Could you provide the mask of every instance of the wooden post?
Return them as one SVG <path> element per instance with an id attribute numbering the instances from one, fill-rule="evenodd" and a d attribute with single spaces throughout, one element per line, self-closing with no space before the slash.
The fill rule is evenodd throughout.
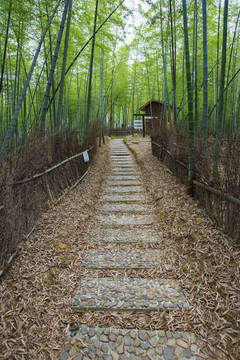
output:
<path id="1" fill-rule="evenodd" d="M 145 138 L 145 123 L 144 114 L 142 115 L 143 129 L 143 138 Z"/>

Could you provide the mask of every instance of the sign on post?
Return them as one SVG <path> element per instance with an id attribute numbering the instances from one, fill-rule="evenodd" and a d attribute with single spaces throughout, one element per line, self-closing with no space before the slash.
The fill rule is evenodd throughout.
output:
<path id="1" fill-rule="evenodd" d="M 134 128 L 134 129 L 143 130 L 143 124 L 142 120 L 133 120 Z"/>
<path id="2" fill-rule="evenodd" d="M 145 116 L 145 119 L 148 120 L 153 119 L 153 117 L 151 116 Z"/>
<path id="3" fill-rule="evenodd" d="M 88 162 L 89 160 L 89 158 L 88 151 L 84 151 L 83 154 L 83 158 L 84 162 Z"/>

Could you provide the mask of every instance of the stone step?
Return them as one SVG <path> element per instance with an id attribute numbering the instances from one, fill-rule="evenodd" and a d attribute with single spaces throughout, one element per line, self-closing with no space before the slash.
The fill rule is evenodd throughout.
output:
<path id="1" fill-rule="evenodd" d="M 119 173 L 124 174 L 124 175 L 129 173 L 133 174 L 137 174 L 136 173 L 137 170 L 135 166 L 133 167 L 126 167 L 124 166 L 122 167 L 118 165 L 117 166 L 113 166 L 112 169 L 113 174 Z"/>
<path id="2" fill-rule="evenodd" d="M 122 250 L 118 251 L 100 250 L 92 250 L 86 253 L 85 254 L 82 261 L 82 266 L 86 268 L 95 269 L 124 269 L 128 268 L 133 269 L 145 269 L 156 268 L 160 263 L 161 257 L 161 253 L 159 250 L 147 249 L 144 250 L 137 249 L 133 250 Z"/>
<path id="3" fill-rule="evenodd" d="M 129 150 L 125 148 L 112 148 L 111 151 L 111 153 L 124 153 L 131 154 Z"/>
<path id="4" fill-rule="evenodd" d="M 118 174 L 127 175 L 131 174 L 129 175 L 135 175 L 137 174 L 135 166 L 134 168 L 129 168 L 131 169 L 115 167 L 113 169 L 113 175 Z"/>
<path id="5" fill-rule="evenodd" d="M 132 158 L 125 155 L 111 155 L 111 159 L 115 160 L 119 160 L 120 162 L 120 160 L 127 161 L 133 161 Z M 128 154 L 129 156 L 131 155 L 129 154 Z"/>
<path id="6" fill-rule="evenodd" d="M 143 192 L 143 190 L 144 190 L 142 186 L 112 186 L 107 188 L 106 187 L 106 192 L 109 193 L 136 193 Z"/>
<path id="7" fill-rule="evenodd" d="M 128 172 L 132 173 L 136 173 L 136 169 L 137 170 L 135 166 L 127 167 L 127 168 L 119 166 L 113 166 L 113 172 L 120 172 L 126 174 Z"/>
<path id="8" fill-rule="evenodd" d="M 129 181 L 127 180 L 135 181 L 133 180 L 138 180 L 141 178 L 137 175 L 114 175 L 109 178 L 112 181 Z"/>
<path id="9" fill-rule="evenodd" d="M 113 243 L 127 243 L 148 242 L 153 242 L 158 241 L 158 239 L 157 234 L 153 234 L 148 231 L 145 228 L 144 230 L 140 229 L 130 229 L 126 230 L 118 229 L 96 229 L 94 233 L 91 237 L 91 240 L 96 242 Z"/>
<path id="10" fill-rule="evenodd" d="M 125 167 L 123 168 L 128 167 L 136 167 L 135 163 L 131 162 L 121 161 L 122 162 L 118 161 L 112 161 L 113 167 Z"/>
<path id="11" fill-rule="evenodd" d="M 115 194 L 113 195 L 106 195 L 102 197 L 101 201 L 108 202 L 139 202 L 137 201 L 143 202 L 146 200 L 144 195 L 140 194 Z"/>
<path id="12" fill-rule="evenodd" d="M 130 157 L 125 157 L 127 156 L 123 157 L 115 156 L 111 156 L 111 160 L 113 161 L 124 162 L 129 162 L 133 163 L 135 161 Z"/>
<path id="13" fill-rule="evenodd" d="M 100 224 L 104 226 L 134 226 L 139 225 L 137 226 L 145 225 L 149 225 L 153 224 L 153 219 L 148 215 L 136 215 L 131 214 L 125 215 L 120 214 L 118 215 L 114 214 L 110 214 L 108 215 L 101 215 L 99 216 Z"/>
<path id="14" fill-rule="evenodd" d="M 134 167 L 135 165 L 135 163 L 130 161 L 112 161 L 113 167 L 123 167 L 125 166 L 130 167 Z"/>
<path id="15" fill-rule="evenodd" d="M 133 160 L 134 162 L 133 157 L 128 157 L 124 155 L 125 156 L 121 156 L 113 154 L 113 155 L 111 154 L 110 156 L 112 160 L 117 161 L 129 161 L 133 162 Z"/>
<path id="16" fill-rule="evenodd" d="M 150 210 L 145 206 L 147 205 L 138 204 L 132 203 L 134 204 L 120 203 L 115 203 L 117 204 L 111 203 L 106 203 L 101 207 L 101 211 L 105 212 L 114 213 L 143 213 L 141 212 L 148 213 L 149 215 Z"/>
<path id="17" fill-rule="evenodd" d="M 71 329 L 68 333 L 60 360 L 74 359 L 78 360 L 85 359 L 125 360 L 182 360 L 186 359 L 195 360 L 201 360 L 198 356 L 199 346 L 199 339 L 194 333 L 179 331 L 175 332 L 160 330 L 123 329 L 109 328 L 95 328 L 83 327 L 79 328 L 75 327 Z"/>
<path id="18" fill-rule="evenodd" d="M 137 175 L 136 171 L 134 170 L 135 171 L 130 170 L 132 171 L 126 169 L 122 169 L 118 170 L 114 169 L 113 172 L 113 174 L 114 176 L 119 175 L 130 176 L 128 175 L 132 176 Z"/>
<path id="19" fill-rule="evenodd" d="M 110 186 L 116 187 L 119 186 L 137 186 L 142 184 L 142 182 L 141 181 L 133 180 L 132 181 L 130 180 L 126 181 L 113 181 L 108 184 Z"/>
<path id="20" fill-rule="evenodd" d="M 177 281 L 169 279 L 132 278 L 81 278 L 77 286 L 72 305 L 72 309 L 78 311 L 78 310 L 105 311 L 127 311 L 142 312 L 170 310 L 180 310 L 188 308 L 188 304 L 183 294 Z"/>
<path id="21" fill-rule="evenodd" d="M 111 155 L 117 157 L 127 157 L 131 155 L 130 153 L 124 152 L 111 152 Z"/>

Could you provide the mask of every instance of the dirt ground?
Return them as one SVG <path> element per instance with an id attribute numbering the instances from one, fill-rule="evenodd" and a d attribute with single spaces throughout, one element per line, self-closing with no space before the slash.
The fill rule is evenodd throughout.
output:
<path id="1" fill-rule="evenodd" d="M 88 326 L 117 327 L 192 331 L 202 336 L 202 358 L 207 359 L 239 359 L 239 315 L 240 303 L 239 249 L 233 241 L 214 227 L 210 220 L 194 200 L 187 195 L 185 187 L 173 176 L 167 172 L 167 168 L 151 155 L 151 143 L 137 137 L 133 139 L 129 136 L 128 143 L 134 154 L 142 172 L 142 176 L 151 204 L 154 209 L 155 222 L 153 229 L 159 233 L 159 243 L 139 243 L 139 248 L 153 248 L 160 249 L 162 255 L 155 270 L 86 270 L 81 267 L 81 259 L 84 252 L 91 249 L 99 249 L 99 244 L 89 242 L 89 235 L 96 226 L 96 216 L 98 212 L 98 200 L 103 190 L 111 167 L 109 163 L 109 144 L 99 149 L 89 173 L 82 183 L 66 195 L 58 205 L 51 208 L 41 216 L 30 238 L 23 240 L 21 250 L 9 269 L 1 279 L 0 288 L 1 303 L 0 344 L 0 359 L 55 359 L 59 358 L 69 326 Z M 146 314 L 141 313 L 101 312 L 74 313 L 70 308 L 77 281 L 80 276 L 143 277 L 159 277 L 179 280 L 190 305 L 190 309 L 181 313 L 176 311 Z M 131 245 L 107 244 L 104 248 L 115 249 L 131 248 Z"/>

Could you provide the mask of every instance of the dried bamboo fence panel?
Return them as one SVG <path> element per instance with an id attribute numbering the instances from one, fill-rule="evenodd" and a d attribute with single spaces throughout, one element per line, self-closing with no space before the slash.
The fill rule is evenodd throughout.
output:
<path id="1" fill-rule="evenodd" d="M 208 185 L 202 173 L 196 172 L 196 180 L 193 181 L 194 189 L 194 196 L 198 199 L 199 203 L 206 211 L 210 219 L 222 230 L 234 238 L 240 241 L 240 200 L 221 190 Z M 152 154 L 156 156 L 161 162 L 165 163 L 170 170 L 182 183 L 187 184 L 188 182 L 188 166 L 174 156 L 170 151 L 166 149 L 160 144 L 152 140 Z"/>
<path id="2" fill-rule="evenodd" d="M 21 180 L 12 181 L 6 184 L 4 188 L 1 192 L 0 201 L 0 277 L 3 271 L 9 264 L 17 252 L 17 247 L 22 238 L 26 238 L 34 227 L 36 221 L 42 212 L 47 210 L 50 207 L 60 201 L 63 195 L 70 189 L 76 186 L 86 175 L 90 164 L 96 151 L 96 146 L 91 146 L 89 149 L 70 157 L 39 173 Z M 85 153 L 89 154 L 89 161 L 85 163 L 84 158 Z"/>

